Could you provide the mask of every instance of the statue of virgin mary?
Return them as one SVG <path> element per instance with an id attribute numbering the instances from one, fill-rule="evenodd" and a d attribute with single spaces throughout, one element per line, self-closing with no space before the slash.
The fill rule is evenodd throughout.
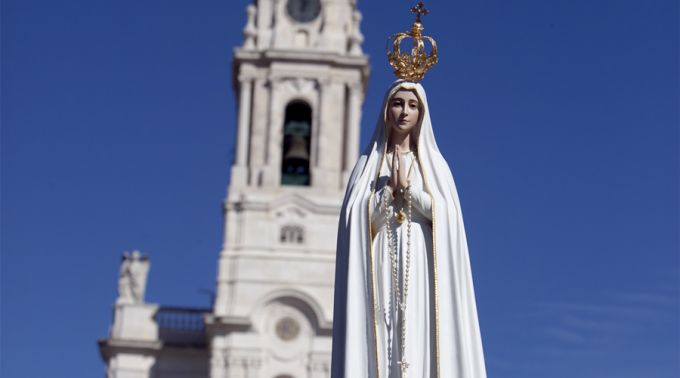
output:
<path id="1" fill-rule="evenodd" d="M 387 91 L 372 138 L 356 164 L 349 180 L 340 215 L 336 263 L 332 360 L 331 377 L 336 378 L 399 377 L 485 378 L 486 374 L 467 245 L 460 205 L 452 174 L 435 141 L 426 95 L 423 86 L 413 80 L 400 79 L 394 82 Z"/>

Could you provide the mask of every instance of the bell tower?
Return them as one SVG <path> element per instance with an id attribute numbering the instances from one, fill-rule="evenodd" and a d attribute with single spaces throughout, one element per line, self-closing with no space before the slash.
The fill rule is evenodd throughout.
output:
<path id="1" fill-rule="evenodd" d="M 233 51 L 233 82 L 238 104 L 238 116 L 235 151 L 227 197 L 224 204 L 225 236 L 219 259 L 216 297 L 213 312 L 205 318 L 211 358 L 210 377 L 328 377 L 330 367 L 334 266 L 338 217 L 346 182 L 358 156 L 361 107 L 369 71 L 368 58 L 361 50 L 360 14 L 356 8 L 356 0 L 257 0 L 248 6 L 243 45 Z"/>

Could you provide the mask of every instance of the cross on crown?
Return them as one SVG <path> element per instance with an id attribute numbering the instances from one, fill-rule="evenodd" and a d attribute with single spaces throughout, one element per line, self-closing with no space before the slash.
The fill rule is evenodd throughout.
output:
<path id="1" fill-rule="evenodd" d="M 410 11 L 415 14 L 416 14 L 416 22 L 420 22 L 421 20 L 420 19 L 421 15 L 425 15 L 429 14 L 429 10 L 425 9 L 424 3 L 420 0 L 417 5 L 410 8 Z"/>

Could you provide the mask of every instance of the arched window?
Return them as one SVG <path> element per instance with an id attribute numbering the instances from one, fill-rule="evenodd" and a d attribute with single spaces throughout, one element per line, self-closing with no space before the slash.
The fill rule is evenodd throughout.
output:
<path id="1" fill-rule="evenodd" d="M 281 185 L 310 185 L 310 152 L 311 130 L 312 111 L 309 105 L 300 101 L 295 101 L 288 104 L 285 111 L 285 117 L 283 131 L 283 141 L 281 175 Z"/>

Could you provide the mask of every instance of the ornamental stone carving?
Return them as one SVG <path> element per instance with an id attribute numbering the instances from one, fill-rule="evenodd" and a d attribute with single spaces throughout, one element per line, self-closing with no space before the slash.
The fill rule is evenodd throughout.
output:
<path id="1" fill-rule="evenodd" d="M 150 264 L 149 260 L 147 256 L 142 256 L 140 252 L 135 250 L 132 253 L 124 252 L 120 269 L 118 288 L 118 296 L 116 304 L 139 304 L 144 303 L 145 287 Z"/>

